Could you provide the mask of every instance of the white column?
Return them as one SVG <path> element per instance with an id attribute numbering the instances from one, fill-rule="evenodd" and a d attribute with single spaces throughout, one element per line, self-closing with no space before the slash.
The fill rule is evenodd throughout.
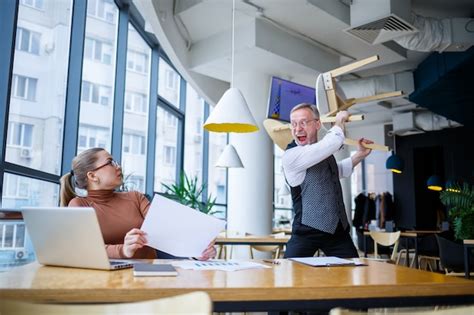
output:
<path id="1" fill-rule="evenodd" d="M 242 169 L 229 169 L 228 186 L 228 230 L 259 235 L 270 234 L 272 229 L 273 205 L 273 143 L 267 134 L 263 126 L 263 121 L 266 117 L 269 88 L 271 77 L 263 73 L 251 72 L 235 74 L 234 81 L 234 87 L 239 88 L 243 94 L 258 125 L 260 130 L 254 133 L 230 134 L 230 143 L 234 145 L 244 165 Z"/>

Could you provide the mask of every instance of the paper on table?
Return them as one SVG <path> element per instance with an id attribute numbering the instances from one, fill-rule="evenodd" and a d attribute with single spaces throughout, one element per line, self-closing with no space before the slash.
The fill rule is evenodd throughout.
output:
<path id="1" fill-rule="evenodd" d="M 365 264 L 363 262 L 344 259 L 343 259 L 336 257 L 329 256 L 327 257 L 312 257 L 292 258 L 288 258 L 291 260 L 312 266 L 318 267 L 331 266 L 360 266 Z"/>
<path id="2" fill-rule="evenodd" d="M 155 194 L 147 214 L 141 228 L 147 234 L 148 246 L 155 248 L 175 256 L 184 257 L 199 257 L 209 244 L 225 227 L 225 221 L 213 217 L 159 195 Z"/>
<path id="3" fill-rule="evenodd" d="M 235 271 L 247 269 L 262 268 L 271 268 L 271 267 L 261 264 L 253 262 L 243 261 L 221 261 L 217 260 L 207 261 L 193 261 L 181 261 L 173 262 L 172 265 L 176 267 L 179 267 L 183 269 L 194 270 L 214 270 L 231 271 Z"/>

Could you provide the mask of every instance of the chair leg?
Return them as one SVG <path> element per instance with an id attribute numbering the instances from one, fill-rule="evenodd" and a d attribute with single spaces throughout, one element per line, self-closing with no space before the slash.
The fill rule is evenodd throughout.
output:
<path id="1" fill-rule="evenodd" d="M 280 252 L 281 246 L 278 246 L 274 255 L 274 259 L 278 259 L 280 256 Z"/>

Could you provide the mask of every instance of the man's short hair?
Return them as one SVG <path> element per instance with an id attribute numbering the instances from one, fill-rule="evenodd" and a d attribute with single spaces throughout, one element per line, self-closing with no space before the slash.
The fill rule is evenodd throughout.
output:
<path id="1" fill-rule="evenodd" d="M 318 110 L 316 105 L 309 103 L 301 103 L 292 108 L 291 112 L 290 110 L 290 115 L 295 111 L 301 109 L 307 108 L 311 110 L 312 111 L 315 118 L 315 119 L 319 119 L 320 117 L 320 115 L 319 110 Z"/>

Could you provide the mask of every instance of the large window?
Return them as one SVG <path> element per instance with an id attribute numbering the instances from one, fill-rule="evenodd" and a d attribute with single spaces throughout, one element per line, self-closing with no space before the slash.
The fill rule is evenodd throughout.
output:
<path id="1" fill-rule="evenodd" d="M 186 93 L 186 115 L 185 122 L 184 165 L 184 172 L 190 177 L 195 177 L 198 179 L 198 183 L 200 186 L 202 182 L 203 158 L 203 132 L 204 102 L 203 100 L 189 84 L 187 84 Z"/>
<path id="2" fill-rule="evenodd" d="M 227 170 L 224 168 L 220 168 L 215 166 L 219 157 L 227 143 L 227 135 L 222 133 L 209 133 L 209 159 L 208 170 L 208 195 L 212 198 L 216 198 L 216 210 L 220 212 L 215 215 L 222 218 L 226 217 L 227 189 Z"/>
<path id="3" fill-rule="evenodd" d="M 64 122 L 64 114 L 69 52 L 71 1 L 49 1 L 47 7 L 43 1 L 35 0 L 22 0 L 19 5 L 16 31 L 14 61 L 11 82 L 11 96 L 9 106 L 9 110 L 6 155 L 6 161 L 33 169 L 59 175 L 62 155 L 62 133 Z"/>
<path id="4" fill-rule="evenodd" d="M 160 57 L 159 64 L 159 69 L 158 90 L 158 94 L 168 101 L 171 104 L 179 108 L 180 84 L 181 77 L 170 65 L 161 58 Z"/>
<path id="5" fill-rule="evenodd" d="M 87 5 L 86 34 L 86 40 L 84 44 L 84 58 L 82 76 L 82 84 L 80 118 L 80 128 L 86 126 L 89 128 L 94 127 L 103 130 L 107 130 L 107 135 L 103 138 L 106 140 L 105 149 L 111 152 L 111 130 L 113 122 L 112 113 L 113 115 L 114 93 L 116 66 L 115 62 L 117 30 L 118 8 L 112 0 L 90 0 Z M 80 129 L 79 133 L 85 133 Z"/>
<path id="6" fill-rule="evenodd" d="M 290 189 L 288 185 L 285 180 L 282 164 L 282 156 L 284 151 L 274 144 L 274 207 L 273 226 L 276 228 L 290 228 L 293 215 L 292 210 L 292 205 Z"/>
<path id="7" fill-rule="evenodd" d="M 189 177 L 198 177 L 198 184 L 207 183 L 204 200 L 210 195 L 216 198 L 215 210 L 221 211 L 218 215 L 225 218 L 227 198 L 227 170 L 213 167 L 227 141 L 226 134 L 204 133 L 202 126 L 208 106 L 192 87 L 186 83 L 161 50 L 155 37 L 138 26 L 141 20 L 132 2 L 108 0 L 90 0 L 83 2 L 44 0 L 7 1 L 8 16 L 19 15 L 8 22 L 17 30 L 6 32 L 6 51 L 14 53 L 14 57 L 0 58 L 0 66 L 11 71 L 0 73 L 0 92 L 7 91 L 10 98 L 6 103 L 8 115 L 0 122 L 0 128 L 6 131 L 2 149 L 6 153 L 0 169 L 2 207 L 16 209 L 26 206 L 55 206 L 59 204 L 59 178 L 69 170 L 74 156 L 89 148 L 100 147 L 109 151 L 121 162 L 124 178 L 122 189 L 146 192 L 163 192 L 163 184 L 175 184 L 183 169 Z M 0 211 L 0 268 L 31 261 L 35 256 L 21 216 L 5 219 Z M 127 38 L 127 42 L 117 48 L 118 37 Z M 6 14 L 1 11 L 2 23 Z M 154 169 L 146 167 L 154 164 Z"/>
<path id="8" fill-rule="evenodd" d="M 151 58 L 151 48 L 137 31 L 133 25 L 129 24 L 128 29 L 128 50 L 126 64 L 126 85 L 124 105 L 124 129 L 122 141 L 122 169 L 126 178 L 126 185 L 129 190 L 133 189 L 145 192 L 145 182 L 147 175 L 146 164 L 148 124 L 148 114 L 150 81 L 149 66 Z M 139 67 L 137 64 L 137 53 L 143 57 Z M 131 51 L 136 52 L 131 55 Z"/>
<path id="9" fill-rule="evenodd" d="M 154 191 L 161 192 L 165 191 L 163 184 L 174 184 L 177 179 L 177 159 L 178 131 L 178 118 L 159 105 L 157 112 L 156 152 L 155 163 L 155 170 Z M 175 120 L 171 128 L 169 124 L 165 124 L 164 122 L 170 120 Z"/>
<path id="10" fill-rule="evenodd" d="M 19 209 L 24 206 L 53 206 L 57 205 L 59 196 L 59 185 L 29 178 L 24 176 L 20 176 L 8 173 L 4 174 L 2 197 L 2 208 Z"/>

